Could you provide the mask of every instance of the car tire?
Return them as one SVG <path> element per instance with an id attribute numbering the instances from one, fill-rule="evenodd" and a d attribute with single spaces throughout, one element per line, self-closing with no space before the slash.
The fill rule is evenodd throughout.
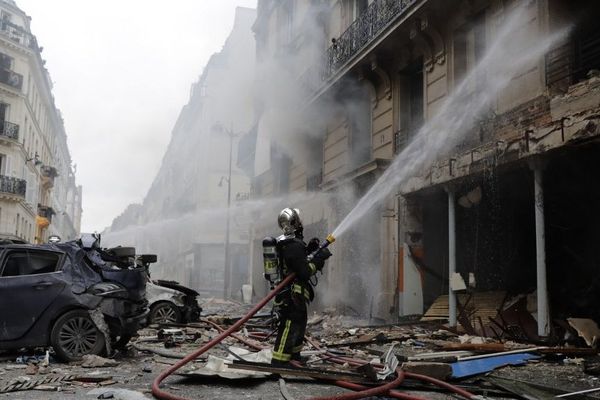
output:
<path id="1" fill-rule="evenodd" d="M 151 306 L 150 311 L 148 317 L 148 324 L 156 324 L 177 323 L 181 322 L 181 312 L 177 306 L 171 302 L 163 301 L 164 302 L 159 302 Z"/>
<path id="2" fill-rule="evenodd" d="M 51 344 L 56 354 L 59 359 L 67 362 L 80 360 L 84 355 L 91 354 L 100 355 L 105 349 L 105 339 L 104 335 L 96 326 L 87 311 L 83 310 L 73 310 L 64 314 L 55 322 L 51 332 Z"/>

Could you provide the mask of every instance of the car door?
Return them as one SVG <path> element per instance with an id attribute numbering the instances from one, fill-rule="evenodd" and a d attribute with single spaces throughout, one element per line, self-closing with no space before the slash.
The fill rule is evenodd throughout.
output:
<path id="1" fill-rule="evenodd" d="M 20 249 L 16 248 L 6 250 L 2 259 L 2 266 L 0 272 L 0 340 L 14 340 L 22 338 L 65 288 L 66 284 L 61 269 L 64 254 L 57 252 L 33 249 Z"/>

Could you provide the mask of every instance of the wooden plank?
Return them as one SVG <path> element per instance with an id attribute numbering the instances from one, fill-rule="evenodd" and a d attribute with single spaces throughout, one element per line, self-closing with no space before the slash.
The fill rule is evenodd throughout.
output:
<path id="1" fill-rule="evenodd" d="M 480 328 L 480 320 L 484 322 L 485 326 L 489 324 L 489 317 L 493 318 L 497 316 L 498 310 L 502 305 L 505 299 L 506 293 L 502 291 L 493 291 L 489 292 L 478 292 L 472 293 L 469 299 L 469 294 L 463 293 L 458 293 L 457 298 L 458 302 L 463 305 L 465 312 L 465 316 L 473 327 Z M 440 295 L 434 302 L 422 317 L 420 321 L 430 321 L 448 319 L 448 295 Z"/>
<path id="2" fill-rule="evenodd" d="M 331 380 L 342 380 L 356 383 L 367 384 L 373 384 L 373 381 L 362 375 L 351 372 L 341 372 L 290 366 L 275 366 L 270 364 L 249 362 L 245 361 L 235 360 L 232 363 L 232 368 L 264 372 L 290 376 L 307 377 L 318 379 Z"/>

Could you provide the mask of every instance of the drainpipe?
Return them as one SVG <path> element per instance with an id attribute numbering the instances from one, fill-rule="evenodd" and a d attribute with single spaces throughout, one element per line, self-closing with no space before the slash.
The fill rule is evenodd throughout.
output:
<path id="1" fill-rule="evenodd" d="M 455 194 L 452 188 L 446 188 L 448 196 L 448 242 L 449 252 L 448 267 L 449 271 L 448 278 L 448 293 L 449 297 L 448 301 L 449 311 L 449 326 L 453 327 L 457 325 L 457 304 L 456 295 L 452 288 L 451 281 L 453 276 L 456 271 L 456 231 L 455 208 Z"/>
<path id="2" fill-rule="evenodd" d="M 537 319 L 538 329 L 538 335 L 542 337 L 546 337 L 550 334 L 547 283 L 546 253 L 545 248 L 545 228 L 544 205 L 543 180 L 543 173 L 544 165 L 540 160 L 536 160 L 530 163 L 530 167 L 534 173 L 534 196 L 536 239 L 536 258 L 537 280 L 537 309 L 538 315 Z"/>

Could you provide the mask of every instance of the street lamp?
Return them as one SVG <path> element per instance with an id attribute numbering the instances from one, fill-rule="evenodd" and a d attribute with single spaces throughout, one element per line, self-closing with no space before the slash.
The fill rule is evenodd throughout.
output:
<path id="1" fill-rule="evenodd" d="M 231 298 L 232 294 L 232 271 L 230 259 L 230 217 L 231 195 L 232 164 L 233 152 L 233 139 L 238 136 L 233 132 L 233 128 L 225 129 L 221 123 L 217 123 L 213 126 L 213 130 L 218 133 L 226 133 L 229 137 L 229 161 L 227 183 L 227 210 L 225 240 L 225 252 L 224 275 L 224 298 Z M 222 179 L 218 185 L 222 186 Z"/>

